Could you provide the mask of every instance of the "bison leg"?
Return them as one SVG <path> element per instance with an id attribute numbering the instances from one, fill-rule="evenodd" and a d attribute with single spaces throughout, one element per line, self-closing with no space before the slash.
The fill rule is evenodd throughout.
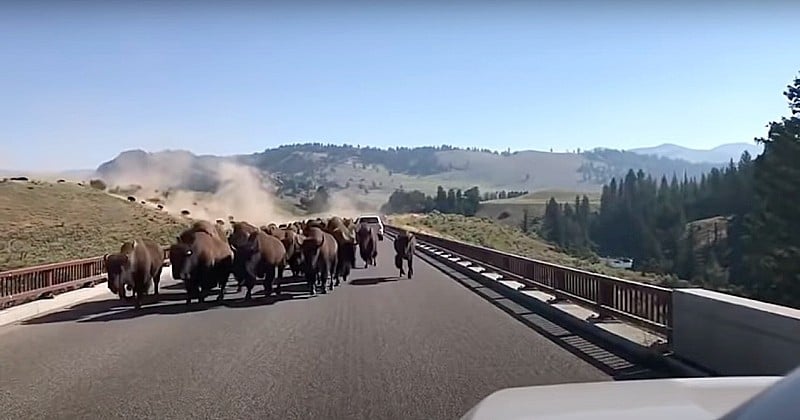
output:
<path id="1" fill-rule="evenodd" d="M 274 282 L 276 274 L 275 275 L 276 267 L 270 266 L 266 269 L 263 283 L 264 287 L 264 293 L 266 297 L 271 296 Z"/>
<path id="2" fill-rule="evenodd" d="M 400 272 L 399 276 L 403 276 L 405 273 L 403 267 L 403 259 L 401 255 L 396 255 L 395 258 L 395 262 L 396 268 L 398 268 Z"/>
<path id="3" fill-rule="evenodd" d="M 255 287 L 258 276 L 251 262 L 247 264 L 242 282 L 243 282 L 245 287 L 247 291 L 245 296 L 245 300 L 248 300 L 252 298 L 252 289 Z"/>
<path id="4" fill-rule="evenodd" d="M 223 301 L 224 297 L 231 270 L 230 265 L 221 265 L 217 268 L 220 270 L 216 273 L 217 275 L 217 284 L 220 290 L 217 297 L 217 301 Z"/>
<path id="5" fill-rule="evenodd" d="M 334 286 L 339 286 L 339 276 L 340 264 L 344 264 L 346 262 L 342 259 L 339 259 L 337 255 L 334 259 L 332 263 L 328 269 L 328 273 L 330 277 L 329 284 L 329 290 L 333 290 Z"/>
<path id="6" fill-rule="evenodd" d="M 321 282 L 321 293 L 326 294 L 327 294 L 327 290 L 328 278 L 329 275 L 327 267 L 323 267 L 320 271 L 319 278 L 320 276 Z"/>
<path id="7" fill-rule="evenodd" d="M 315 285 L 316 287 L 316 276 L 313 271 L 310 270 L 312 269 L 307 269 L 306 276 L 306 281 L 309 289 L 309 293 L 312 297 L 316 295 Z"/>
<path id="8" fill-rule="evenodd" d="M 196 283 L 194 279 L 189 279 L 191 280 L 185 280 L 184 283 L 186 291 L 186 304 L 188 305 L 190 304 L 192 299 L 196 296 Z"/>
<path id="9" fill-rule="evenodd" d="M 135 309 L 139 309 L 141 308 L 141 304 L 142 294 L 141 290 L 136 290 L 138 291 L 134 291 L 134 295 L 135 303 L 134 302 Z"/>
<path id="10" fill-rule="evenodd" d="M 280 295 L 281 293 L 281 288 L 283 276 L 283 273 L 286 267 L 285 265 L 281 265 L 279 266 L 278 267 L 278 274 L 276 280 L 275 279 L 276 294 Z"/>

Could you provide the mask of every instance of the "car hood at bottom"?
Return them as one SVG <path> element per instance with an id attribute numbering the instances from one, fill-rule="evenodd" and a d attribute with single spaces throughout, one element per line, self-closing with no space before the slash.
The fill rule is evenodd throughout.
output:
<path id="1" fill-rule="evenodd" d="M 461 420 L 504 420 L 541 419 L 575 420 L 580 419 L 649 420 L 668 419 L 672 420 L 717 419 L 724 415 L 781 379 L 781 376 L 753 376 L 747 377 L 681 378 L 562 384 L 503 389 L 486 397 L 463 416 Z"/>

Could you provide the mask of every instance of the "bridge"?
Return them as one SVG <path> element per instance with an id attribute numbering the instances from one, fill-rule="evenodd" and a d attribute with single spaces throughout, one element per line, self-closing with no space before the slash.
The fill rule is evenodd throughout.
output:
<path id="1" fill-rule="evenodd" d="M 381 242 L 377 267 L 363 268 L 361 260 L 350 281 L 327 294 L 309 298 L 298 284 L 289 283 L 284 296 L 245 301 L 231 289 L 224 302 L 185 305 L 182 287 L 164 270 L 161 296 L 151 296 L 138 311 L 106 290 L 103 261 L 100 257 L 0 273 L 0 337 L 0 404 L 7 419 L 50 418 L 380 418 L 431 419 L 458 418 L 486 395 L 505 387 L 682 376 L 749 375 L 785 374 L 800 363 L 800 311 L 699 289 L 669 289 L 608 277 L 420 233 L 414 279 L 398 278 L 390 240 Z M 58 302 L 80 294 L 82 300 L 60 310 Z M 387 234 L 396 234 L 399 228 L 387 226 Z"/>

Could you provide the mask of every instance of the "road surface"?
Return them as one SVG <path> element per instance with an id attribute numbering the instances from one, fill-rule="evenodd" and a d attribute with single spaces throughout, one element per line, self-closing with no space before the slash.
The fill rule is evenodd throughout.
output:
<path id="1" fill-rule="evenodd" d="M 418 258 L 414 280 L 397 279 L 390 241 L 381 242 L 377 267 L 356 269 L 351 282 L 327 294 L 309 298 L 296 287 L 288 289 L 292 299 L 264 299 L 257 285 L 256 299 L 246 304 L 239 295 L 229 294 L 225 303 L 186 308 L 179 284 L 162 284 L 162 298 L 138 311 L 120 304 L 111 294 L 22 324 L 0 328 L 0 405 L 3 419 L 103 419 L 126 418 L 178 419 L 296 419 L 456 419 L 485 396 L 503 387 L 609 380 L 606 374 L 541 336 Z"/>

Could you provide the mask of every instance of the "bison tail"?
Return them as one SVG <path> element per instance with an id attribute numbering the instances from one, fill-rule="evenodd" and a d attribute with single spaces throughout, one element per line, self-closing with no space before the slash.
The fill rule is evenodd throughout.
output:
<path id="1" fill-rule="evenodd" d="M 403 260 L 402 256 L 398 254 L 399 255 L 395 255 L 395 265 L 397 269 L 402 269 Z"/>

